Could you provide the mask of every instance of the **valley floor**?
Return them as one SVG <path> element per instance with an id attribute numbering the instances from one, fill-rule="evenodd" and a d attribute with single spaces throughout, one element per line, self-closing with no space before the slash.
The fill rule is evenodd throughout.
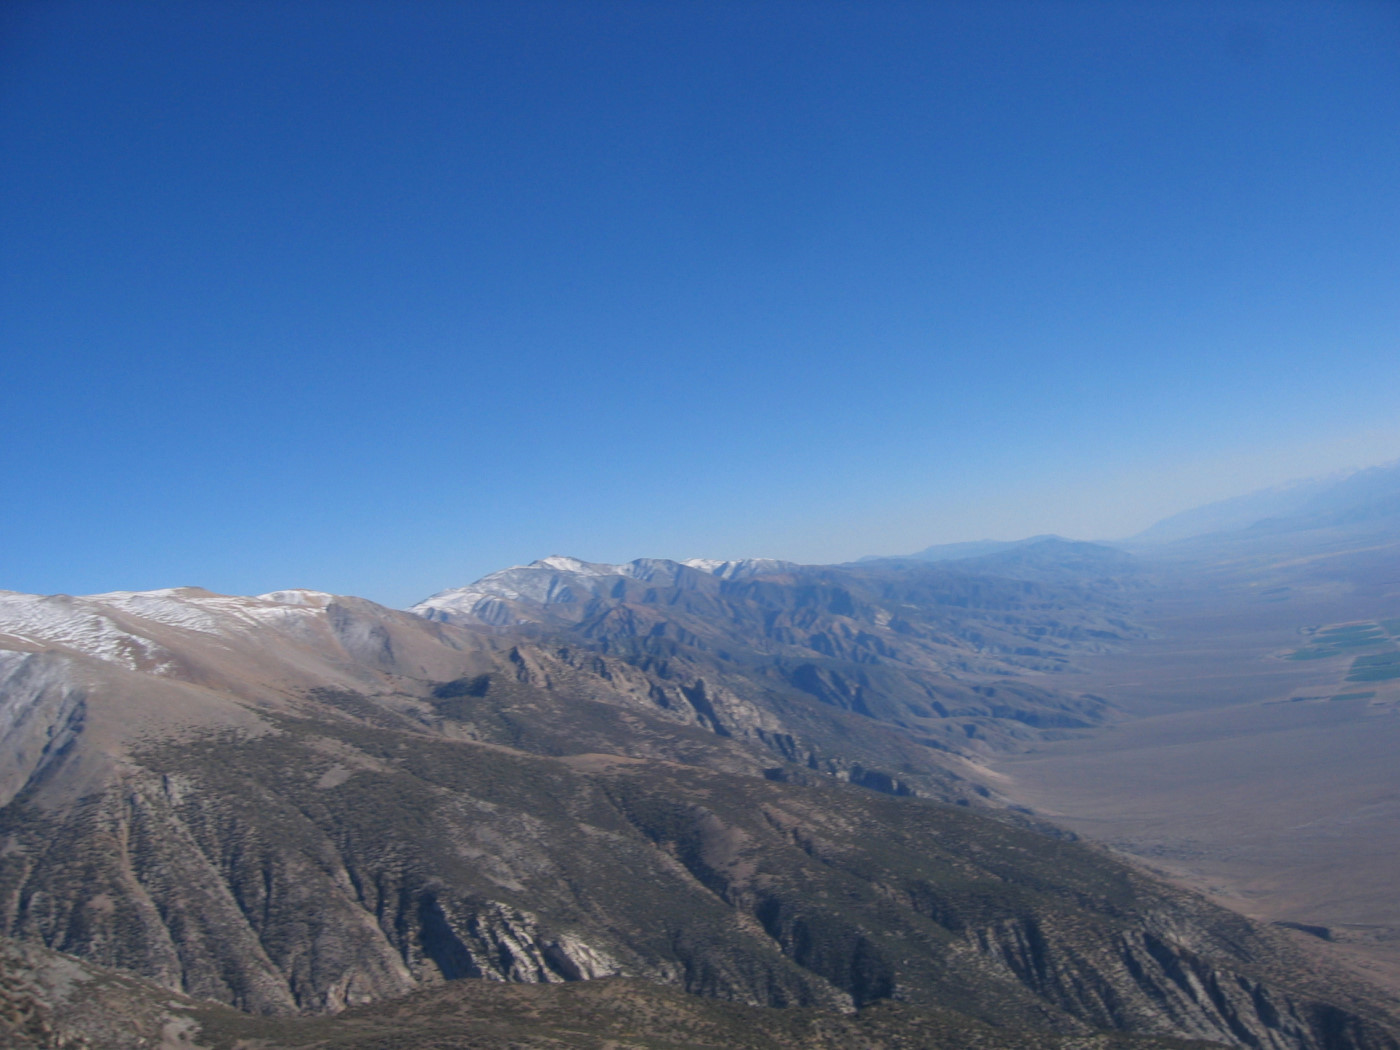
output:
<path id="1" fill-rule="evenodd" d="M 1273 595 L 1189 593 L 1169 594 L 1142 618 L 1158 633 L 1154 640 L 1097 660 L 1090 688 L 1120 706 L 1123 719 L 1109 726 L 994 760 L 993 767 L 1008 779 L 996 786 L 1025 805 L 1084 836 L 1104 843 L 1257 919 L 1310 926 L 1369 976 L 1400 994 L 1400 898 L 1395 894 L 1400 848 L 1400 682 L 1348 683 L 1349 655 L 1307 661 L 1286 658 L 1309 640 L 1300 630 L 1370 616 L 1380 620 L 1397 611 L 1386 595 L 1314 589 Z"/>

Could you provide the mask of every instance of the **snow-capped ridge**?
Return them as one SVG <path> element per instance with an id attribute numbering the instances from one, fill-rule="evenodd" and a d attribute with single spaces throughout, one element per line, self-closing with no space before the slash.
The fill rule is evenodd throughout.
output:
<path id="1" fill-rule="evenodd" d="M 326 608 L 337 596 L 326 592 L 303 588 L 292 588 L 267 592 L 256 596 L 257 600 L 283 605 L 301 607 Z"/>
<path id="2" fill-rule="evenodd" d="M 766 558 L 746 558 L 727 560 L 698 558 L 684 559 L 680 564 L 726 579 L 732 579 L 761 574 L 788 572 L 798 567 L 796 563 L 778 559 Z"/>
<path id="3" fill-rule="evenodd" d="M 158 643 L 129 630 L 119 623 L 113 609 L 104 609 L 102 599 L 113 599 L 116 603 L 131 596 L 123 592 L 83 599 L 65 595 L 43 596 L 7 592 L 0 596 L 0 638 L 7 636 L 15 641 L 3 643 L 3 648 L 15 651 L 17 641 L 21 650 L 36 651 L 55 649 L 89 656 L 133 670 L 159 671 L 170 664 L 172 654 Z"/>
<path id="4" fill-rule="evenodd" d="M 170 646 L 180 647 L 179 636 L 163 633 L 168 628 L 209 637 L 222 643 L 251 639 L 267 627 L 303 635 L 336 597 L 319 591 L 291 589 L 254 596 L 221 595 L 195 586 L 144 591 L 116 591 L 83 596 L 58 595 L 46 596 L 0 590 L 0 650 L 23 651 L 57 650 L 93 658 L 131 670 L 159 674 L 173 673 L 176 665 Z"/>
<path id="5" fill-rule="evenodd" d="M 410 611 L 434 620 L 485 623 L 498 627 L 512 622 L 526 622 L 529 617 L 520 617 L 509 607 L 511 603 L 544 606 L 581 602 L 613 595 L 627 579 L 667 586 L 683 586 L 689 574 L 692 580 L 706 576 L 729 580 L 766 573 L 787 571 L 795 567 L 793 563 L 764 558 L 727 560 L 694 558 L 683 561 L 643 557 L 623 564 L 594 563 L 567 556 L 555 555 L 494 572 L 467 586 L 442 590 L 412 607 Z"/>

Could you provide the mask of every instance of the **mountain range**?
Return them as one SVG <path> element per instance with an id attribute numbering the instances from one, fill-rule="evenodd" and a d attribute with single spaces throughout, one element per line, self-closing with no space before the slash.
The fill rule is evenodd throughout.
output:
<path id="1" fill-rule="evenodd" d="M 1114 698 L 1086 687 L 1095 662 L 1153 638 L 1140 613 L 1192 550 L 1249 542 L 1338 545 L 1340 536 L 1392 536 L 1395 471 L 1358 475 L 1309 496 L 1289 522 L 1173 541 L 1165 562 L 1114 547 L 1042 537 L 1018 544 L 830 567 L 768 560 L 593 563 L 558 556 L 505 570 L 398 612 L 362 599 L 296 589 L 238 598 L 188 588 L 73 597 L 0 594 L 0 929 L 5 934 L 0 1029 L 14 1046 L 107 1045 L 256 1046 L 1119 1046 L 1400 1047 L 1393 1001 L 1295 932 L 1253 922 L 1062 829 L 1020 805 L 990 760 L 1100 730 L 1124 717 Z"/>

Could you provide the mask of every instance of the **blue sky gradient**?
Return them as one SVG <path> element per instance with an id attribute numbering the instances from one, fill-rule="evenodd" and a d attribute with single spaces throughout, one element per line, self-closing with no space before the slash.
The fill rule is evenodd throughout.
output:
<path id="1" fill-rule="evenodd" d="M 592 559 L 764 555 L 816 562 L 1051 531 L 1088 538 L 1126 535 L 1180 509 L 1294 477 L 1400 458 L 1400 4 L 1387 3 L 650 3 L 65 3 L 0 5 L 0 454 L 0 587 L 48 593 L 197 584 L 236 594 L 303 585 L 403 604 L 505 565 L 557 552 Z"/>

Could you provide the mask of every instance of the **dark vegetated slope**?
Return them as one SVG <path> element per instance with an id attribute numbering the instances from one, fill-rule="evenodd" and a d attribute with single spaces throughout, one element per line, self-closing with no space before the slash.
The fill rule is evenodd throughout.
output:
<path id="1" fill-rule="evenodd" d="M 1035 581 L 912 562 L 890 562 L 867 566 L 793 568 L 789 572 L 715 581 L 706 587 L 649 588 L 639 592 L 629 590 L 590 600 L 578 621 L 578 632 L 589 638 L 677 636 L 677 640 L 736 655 L 748 652 L 780 653 L 793 649 L 856 662 L 877 660 L 940 668 L 956 665 L 963 670 L 1055 669 L 1054 663 L 1072 651 L 1135 636 L 1136 632 L 1106 598 L 1076 584 L 1046 585 Z"/>
<path id="2" fill-rule="evenodd" d="M 674 1050 L 838 1050 L 855 1045 L 877 1050 L 1184 1050 L 1213 1044 L 1109 1033 L 1067 1036 L 983 1025 L 950 1011 L 883 1002 L 853 1016 L 802 1008 L 773 1010 L 689 996 L 675 989 L 622 977 L 548 986 L 462 980 L 330 1017 L 273 1018 L 252 1016 L 184 997 L 151 982 L 35 946 L 0 938 L 0 1045 L 10 1050 L 138 1050 L 155 1046 L 193 1050 L 292 1050 L 303 1047 L 332 1050 L 615 1050 L 620 1046 Z"/>
<path id="3" fill-rule="evenodd" d="M 333 1019 L 255 1020 L 220 1016 L 202 1029 L 215 1050 L 234 1050 L 237 1039 L 263 1039 L 278 1047 L 333 1047 L 345 1050 L 584 1050 L 612 1050 L 621 1046 L 661 1050 L 842 1050 L 855 1046 L 873 1050 L 1199 1050 L 1215 1044 L 1121 1034 L 1063 1035 L 984 1025 L 952 1012 L 886 1002 L 849 1016 L 798 1008 L 769 1010 L 687 996 L 672 989 L 616 977 L 586 984 L 530 986 L 461 982 L 389 1004 L 349 1012 Z"/>
<path id="4" fill-rule="evenodd" d="M 766 683 L 735 668 L 718 666 L 676 645 L 659 645 L 623 658 L 617 651 L 605 656 L 573 644 L 553 646 L 537 644 L 512 648 L 499 670 L 437 685 L 427 694 L 431 713 L 420 716 L 419 726 L 450 737 L 486 741 L 550 756 L 598 752 L 665 760 L 798 781 L 830 776 L 890 792 L 975 803 L 989 792 L 948 768 L 948 751 L 936 740 L 918 738 L 897 723 L 880 721 L 840 703 L 825 702 L 777 677 Z M 834 688 L 849 687 L 842 679 L 828 678 Z M 858 674 L 854 688 L 866 677 Z"/>
<path id="5" fill-rule="evenodd" d="M 662 762 L 587 755 L 557 758 L 364 726 L 281 719 L 275 735 L 152 747 L 112 788 L 59 817 L 19 804 L 7 809 L 0 886 L 6 928 L 23 938 L 148 975 L 171 987 L 264 1013 L 334 1010 L 458 977 L 539 984 L 625 975 L 736 1003 L 840 1009 L 888 1000 L 954 1012 L 976 1021 L 1074 1036 L 1101 1028 L 1292 1047 L 1389 1046 L 1380 1013 L 1311 977 L 1281 940 L 1229 913 L 1153 884 L 1094 849 L 967 810 L 830 783 L 807 787 Z M 1348 1032 L 1344 1043 L 1327 1043 L 1329 1025 Z"/>

